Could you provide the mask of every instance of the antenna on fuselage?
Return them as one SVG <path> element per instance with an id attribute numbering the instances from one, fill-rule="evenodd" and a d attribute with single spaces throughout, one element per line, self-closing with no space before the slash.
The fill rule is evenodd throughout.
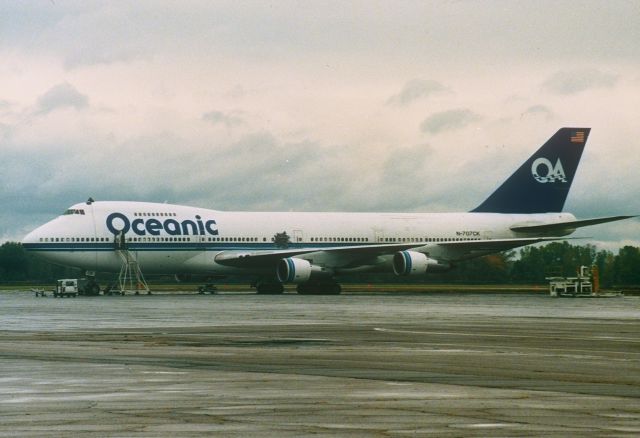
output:
<path id="1" fill-rule="evenodd" d="M 95 202 L 93 198 L 91 197 L 90 196 L 86 202 L 87 205 L 91 205 L 94 201 Z"/>

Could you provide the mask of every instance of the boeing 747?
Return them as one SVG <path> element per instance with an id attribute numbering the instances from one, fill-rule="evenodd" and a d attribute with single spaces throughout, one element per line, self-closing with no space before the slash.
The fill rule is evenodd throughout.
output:
<path id="1" fill-rule="evenodd" d="M 283 284 L 296 283 L 298 293 L 340 293 L 340 285 L 335 280 L 344 274 L 367 272 L 388 272 L 401 276 L 426 274 L 444 271 L 465 260 L 544 241 L 559 240 L 581 227 L 629 218 L 634 216 L 615 216 L 577 220 L 574 215 L 562 211 L 589 134 L 590 128 L 561 128 L 482 203 L 469 212 L 453 213 L 230 212 L 161 203 L 111 201 L 95 202 L 91 200 L 72 206 L 61 215 L 28 234 L 22 242 L 25 248 L 57 264 L 81 268 L 90 271 L 118 272 L 123 264 L 118 252 L 127 249 L 144 273 L 175 274 L 194 274 L 214 277 L 235 275 L 252 276 L 258 293 L 283 293 Z"/>

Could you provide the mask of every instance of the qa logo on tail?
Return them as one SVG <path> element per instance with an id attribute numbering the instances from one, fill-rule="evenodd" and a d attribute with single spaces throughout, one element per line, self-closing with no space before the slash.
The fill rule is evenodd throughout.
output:
<path id="1" fill-rule="evenodd" d="M 566 183 L 567 181 L 565 173 L 560 159 L 558 159 L 554 166 L 549 159 L 540 157 L 533 161 L 531 169 L 532 175 L 537 182 L 542 183 L 550 183 L 561 182 Z"/>

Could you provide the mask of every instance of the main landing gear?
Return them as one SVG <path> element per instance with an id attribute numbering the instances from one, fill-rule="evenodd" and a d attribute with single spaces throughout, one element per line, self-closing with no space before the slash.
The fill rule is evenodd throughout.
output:
<path id="1" fill-rule="evenodd" d="M 270 294 L 272 295 L 281 294 L 284 292 L 284 288 L 283 284 L 279 283 L 264 283 L 260 282 L 255 285 L 258 294 Z"/>
<path id="2" fill-rule="evenodd" d="M 198 287 L 198 293 L 203 295 L 204 294 L 208 293 L 212 295 L 217 293 L 217 287 L 212 283 L 205 283 L 207 284 Z"/>
<path id="3" fill-rule="evenodd" d="M 298 284 L 296 289 L 298 294 L 309 295 L 337 295 L 341 293 L 341 285 L 335 282 L 324 282 L 320 283 L 316 282 L 310 282 Z M 268 294 L 272 295 L 281 294 L 284 292 L 284 287 L 282 283 L 276 282 L 258 282 L 251 285 L 256 288 L 257 294 Z"/>
<path id="4" fill-rule="evenodd" d="M 340 284 L 333 282 L 328 282 L 326 283 L 304 283 L 298 284 L 297 289 L 297 294 L 320 295 L 337 295 L 341 293 L 341 288 Z"/>

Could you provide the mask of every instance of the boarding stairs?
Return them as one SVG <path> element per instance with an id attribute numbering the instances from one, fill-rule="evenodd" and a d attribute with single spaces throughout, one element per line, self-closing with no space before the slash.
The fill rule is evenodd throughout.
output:
<path id="1" fill-rule="evenodd" d="M 120 294 L 131 293 L 138 294 L 142 292 L 151 293 L 148 285 L 141 270 L 136 258 L 133 253 L 128 250 L 124 236 L 117 236 L 115 240 L 115 250 L 121 260 L 121 267 L 118 279 L 118 286 Z"/>

